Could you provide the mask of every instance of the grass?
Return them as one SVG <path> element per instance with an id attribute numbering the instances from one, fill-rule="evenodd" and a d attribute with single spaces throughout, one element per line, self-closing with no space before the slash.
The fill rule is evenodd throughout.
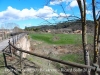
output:
<path id="1" fill-rule="evenodd" d="M 60 59 L 64 61 L 69 61 L 79 63 L 83 64 L 84 63 L 83 60 L 83 56 L 78 54 L 65 54 L 67 55 L 62 55 L 61 54 Z"/>
<path id="2" fill-rule="evenodd" d="M 0 64 L 1 66 L 5 64 L 4 63 L 3 55 L 4 54 L 0 53 Z"/>
<path id="3" fill-rule="evenodd" d="M 70 44 L 74 45 L 79 44 L 77 45 L 82 44 L 82 38 L 81 34 L 57 34 L 43 33 L 33 33 L 35 34 L 30 34 L 30 36 L 31 38 L 36 40 L 43 41 L 50 44 Z M 88 43 L 92 43 L 93 39 L 93 36 L 92 38 L 90 34 L 88 37 Z"/>
<path id="4" fill-rule="evenodd" d="M 55 69 L 57 69 L 53 66 L 55 65 L 52 65 L 50 61 L 48 60 L 34 56 L 30 56 L 30 54 L 27 58 L 31 61 L 33 62 L 41 68 L 39 69 L 43 69 L 45 71 L 41 72 L 43 71 L 38 71 L 38 74 L 36 72 L 36 75 L 47 75 L 47 74 L 50 75 L 62 75 L 58 72 L 54 72 L 52 71 L 48 72 L 50 71 L 46 72 L 47 69 L 52 69 L 50 70 Z M 48 63 L 50 62 L 50 66 Z"/>
<path id="5" fill-rule="evenodd" d="M 34 34 L 30 34 L 30 36 L 32 39 L 45 42 L 49 44 L 53 44 L 60 45 L 58 44 L 65 45 L 65 44 L 72 45 L 82 45 L 82 35 L 80 34 L 57 34 L 43 33 L 32 33 Z M 74 53 L 76 54 L 72 53 L 70 54 L 64 54 L 60 55 L 57 57 L 55 58 L 58 58 L 64 61 L 67 61 L 79 63 L 83 64 L 84 62 L 83 56 L 81 52 L 81 54 L 79 53 Z M 88 36 L 87 35 L 87 40 L 88 44 L 92 44 L 93 42 L 93 36 L 91 34 L 87 34 Z M 60 68 L 63 66 L 61 65 L 56 63 L 52 63 L 57 67 L 55 68 Z"/>
<path id="6" fill-rule="evenodd" d="M 3 60 L 4 62 L 3 55 L 0 51 L 0 66 L 4 66 L 4 63 Z M 5 68 L 3 67 L 1 67 L 0 70 L 0 75 L 3 75 L 4 73 Z"/>

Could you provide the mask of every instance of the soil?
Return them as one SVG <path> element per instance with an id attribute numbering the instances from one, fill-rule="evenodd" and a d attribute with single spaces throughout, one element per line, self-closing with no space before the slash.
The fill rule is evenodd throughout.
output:
<path id="1" fill-rule="evenodd" d="M 37 53 L 43 55 L 48 55 L 49 53 L 56 54 L 61 54 L 74 53 L 81 52 L 82 50 L 82 45 L 76 45 L 78 46 L 74 45 L 58 45 L 52 44 L 48 44 L 42 41 L 39 41 L 31 39 L 30 43 L 31 41 L 31 51 L 35 53 Z"/>

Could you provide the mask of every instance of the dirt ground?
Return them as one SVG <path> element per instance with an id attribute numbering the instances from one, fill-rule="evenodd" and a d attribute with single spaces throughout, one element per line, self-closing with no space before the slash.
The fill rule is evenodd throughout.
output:
<path id="1" fill-rule="evenodd" d="M 51 53 L 56 55 L 57 54 L 64 54 L 73 53 L 82 52 L 82 45 L 77 46 L 79 45 L 60 45 L 48 44 L 42 41 L 33 40 L 31 39 L 30 43 L 31 41 L 31 51 L 35 53 L 37 53 L 43 55 L 49 55 Z"/>

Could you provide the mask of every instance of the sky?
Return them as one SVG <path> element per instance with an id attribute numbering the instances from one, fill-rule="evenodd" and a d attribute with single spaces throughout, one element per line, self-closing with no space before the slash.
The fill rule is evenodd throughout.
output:
<path id="1" fill-rule="evenodd" d="M 72 19 L 72 17 L 70 18 L 67 17 L 72 16 L 76 16 L 80 18 L 80 13 L 76 0 L 0 0 L 0 26 L 9 27 L 10 27 L 10 23 L 13 24 L 11 23 L 17 24 L 20 28 L 24 29 L 25 27 L 36 26 L 48 24 L 48 25 L 53 24 L 60 22 L 66 21 L 70 19 Z M 90 20 L 92 19 L 91 6 L 90 7 L 91 0 L 87 0 L 86 4 L 87 6 L 86 15 L 87 13 L 87 19 Z M 73 17 L 76 19 L 79 19 L 75 17 Z"/>

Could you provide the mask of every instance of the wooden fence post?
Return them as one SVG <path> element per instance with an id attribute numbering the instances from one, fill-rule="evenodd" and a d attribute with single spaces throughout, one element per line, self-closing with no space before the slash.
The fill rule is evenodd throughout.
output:
<path id="1" fill-rule="evenodd" d="M 17 39 L 16 39 L 18 42 L 18 36 L 17 34 Z"/>
<path id="2" fill-rule="evenodd" d="M 12 53 L 10 43 L 10 38 L 8 44 L 9 42 L 9 49 L 10 53 Z"/>
<path id="3" fill-rule="evenodd" d="M 14 46 L 14 36 L 12 36 L 13 44 Z"/>
<path id="4" fill-rule="evenodd" d="M 3 32 L 2 34 L 2 41 L 3 39 Z"/>
<path id="5" fill-rule="evenodd" d="M 15 37 L 15 45 L 16 43 L 17 34 Z"/>
<path id="6" fill-rule="evenodd" d="M 20 67 L 22 75 L 24 75 L 23 67 L 22 58 L 22 51 L 20 51 Z"/>
<path id="7" fill-rule="evenodd" d="M 6 56 L 4 52 L 3 53 L 4 61 L 6 68 L 7 66 Z"/>

